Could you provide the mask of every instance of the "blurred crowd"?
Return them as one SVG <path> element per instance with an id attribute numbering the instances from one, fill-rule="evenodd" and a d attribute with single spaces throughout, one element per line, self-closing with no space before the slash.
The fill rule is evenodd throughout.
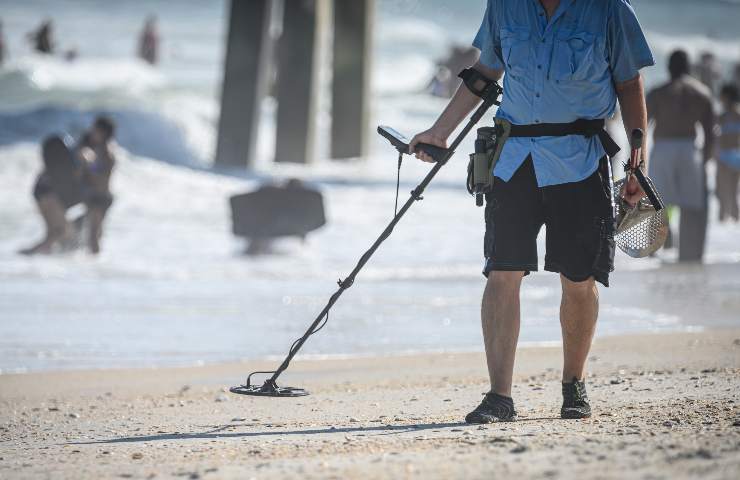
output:
<path id="1" fill-rule="evenodd" d="M 60 55 L 68 61 L 74 61 L 79 55 L 78 49 L 74 46 L 61 50 L 55 41 L 54 24 L 51 19 L 46 19 L 34 30 L 26 34 L 26 40 L 36 53 L 44 55 Z M 152 65 L 157 64 L 159 59 L 159 46 L 160 42 L 156 16 L 149 16 L 146 20 L 138 37 L 136 53 L 139 58 Z M 7 50 L 5 45 L 2 21 L 0 19 L 0 65 L 2 65 L 7 56 Z"/>
<path id="2" fill-rule="evenodd" d="M 647 93 L 648 114 L 653 130 L 654 140 L 649 168 L 649 173 L 667 204 L 671 205 L 671 222 L 674 229 L 666 248 L 677 247 L 679 261 L 702 261 L 708 222 L 709 187 L 707 166 L 714 161 L 716 174 L 714 193 L 719 203 L 719 221 L 740 221 L 740 209 L 738 205 L 738 186 L 740 175 L 740 63 L 727 75 L 723 75 L 721 64 L 711 52 L 704 52 L 693 62 L 686 51 L 678 50 L 670 55 L 668 68 L 671 79 Z M 427 94 L 449 98 L 460 85 L 455 73 L 476 62 L 478 51 L 471 47 L 453 46 L 446 57 L 438 61 L 436 71 L 426 87 Z M 78 51 L 74 47 L 61 51 L 57 46 L 53 21 L 47 19 L 25 37 L 35 52 L 44 55 L 59 55 L 71 61 L 78 57 Z M 160 39 L 156 17 L 150 16 L 145 21 L 136 41 L 136 56 L 154 66 L 159 60 Z M 0 20 L 0 66 L 7 56 L 2 25 Z"/>
<path id="3" fill-rule="evenodd" d="M 672 206 L 672 222 L 678 212 L 678 227 L 665 247 L 671 248 L 677 244 L 679 261 L 700 262 L 703 257 L 707 232 L 709 191 L 706 165 L 715 161 L 716 173 L 714 193 L 719 201 L 719 221 L 738 221 L 738 183 L 740 179 L 740 63 L 727 78 L 723 78 L 721 67 L 713 54 L 705 51 L 694 65 L 685 50 L 676 50 L 670 55 L 668 67 L 670 79 L 647 93 L 648 116 L 653 128 L 654 142 L 649 164 L 649 174 L 667 204 Z"/>

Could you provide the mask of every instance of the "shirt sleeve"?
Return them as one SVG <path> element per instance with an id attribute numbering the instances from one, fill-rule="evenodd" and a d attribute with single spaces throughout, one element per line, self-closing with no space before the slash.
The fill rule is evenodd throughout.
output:
<path id="1" fill-rule="evenodd" d="M 608 26 L 608 50 L 610 66 L 614 80 L 618 83 L 633 79 L 637 76 L 641 68 L 654 65 L 654 59 L 642 29 L 629 0 L 613 0 Z"/>
<path id="2" fill-rule="evenodd" d="M 474 40 L 472 45 L 481 52 L 479 61 L 486 67 L 499 70 L 504 70 L 504 65 L 502 59 L 499 29 L 496 17 L 494 4 L 495 0 L 488 0 L 486 10 L 479 30 Z"/>

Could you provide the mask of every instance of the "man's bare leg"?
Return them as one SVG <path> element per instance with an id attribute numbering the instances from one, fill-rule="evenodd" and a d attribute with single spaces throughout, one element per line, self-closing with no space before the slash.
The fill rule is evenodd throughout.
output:
<path id="1" fill-rule="evenodd" d="M 50 253 L 54 243 L 63 238 L 69 233 L 69 225 L 65 217 L 66 213 L 64 206 L 55 194 L 47 194 L 37 200 L 37 206 L 45 224 L 46 232 L 45 238 L 40 242 L 32 247 L 20 251 L 21 254 L 30 255 L 41 253 Z"/>
<path id="2" fill-rule="evenodd" d="M 585 367 L 595 330 L 598 315 L 599 301 L 598 289 L 593 278 L 582 282 L 573 282 L 561 275 L 562 293 L 560 312 L 560 318 L 563 341 L 564 362 L 563 369 L 563 382 L 570 382 L 575 378 L 582 381 L 585 376 Z"/>
<path id="3" fill-rule="evenodd" d="M 524 272 L 492 271 L 489 275 L 483 297 L 481 315 L 487 362 L 492 392 L 511 398 L 512 379 L 516 349 L 520 327 L 520 288 Z"/>

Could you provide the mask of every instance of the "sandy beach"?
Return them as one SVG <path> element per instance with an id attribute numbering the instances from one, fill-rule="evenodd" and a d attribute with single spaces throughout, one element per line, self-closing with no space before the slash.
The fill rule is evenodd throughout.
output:
<path id="1" fill-rule="evenodd" d="M 0 376 L 0 478 L 494 478 L 738 478 L 740 468 L 740 330 L 597 338 L 590 362 L 589 390 L 595 415 L 584 422 L 559 420 L 559 346 L 520 348 L 514 396 L 521 419 L 517 422 L 472 427 L 461 422 L 466 412 L 477 404 L 487 386 L 483 355 L 479 353 L 414 355 L 377 358 L 296 361 L 282 382 L 310 389 L 311 396 L 295 399 L 266 399 L 226 394 L 226 387 L 240 383 L 248 371 L 275 366 L 271 361 L 186 368 L 38 373 Z"/>

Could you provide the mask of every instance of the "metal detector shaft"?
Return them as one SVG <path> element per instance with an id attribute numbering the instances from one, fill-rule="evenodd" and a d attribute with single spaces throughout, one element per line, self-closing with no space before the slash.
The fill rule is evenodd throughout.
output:
<path id="1" fill-rule="evenodd" d="M 471 116 L 464 128 L 453 141 L 444 154 L 435 164 L 419 185 L 411 192 L 411 196 L 400 209 L 385 229 L 366 252 L 362 256 L 355 267 L 345 279 L 338 281 L 339 288 L 330 298 L 326 305 L 306 331 L 302 337 L 295 342 L 286 358 L 268 381 L 274 384 L 279 376 L 287 369 L 291 361 L 309 337 L 327 315 L 331 308 L 345 291 L 352 286 L 357 275 L 383 242 L 388 238 L 397 224 L 410 208 L 414 202 L 422 199 L 423 192 L 439 171 L 454 153 L 455 150 L 493 104 L 499 105 L 497 99 L 501 92 L 500 87 L 496 88 L 489 90 L 482 103 Z"/>

